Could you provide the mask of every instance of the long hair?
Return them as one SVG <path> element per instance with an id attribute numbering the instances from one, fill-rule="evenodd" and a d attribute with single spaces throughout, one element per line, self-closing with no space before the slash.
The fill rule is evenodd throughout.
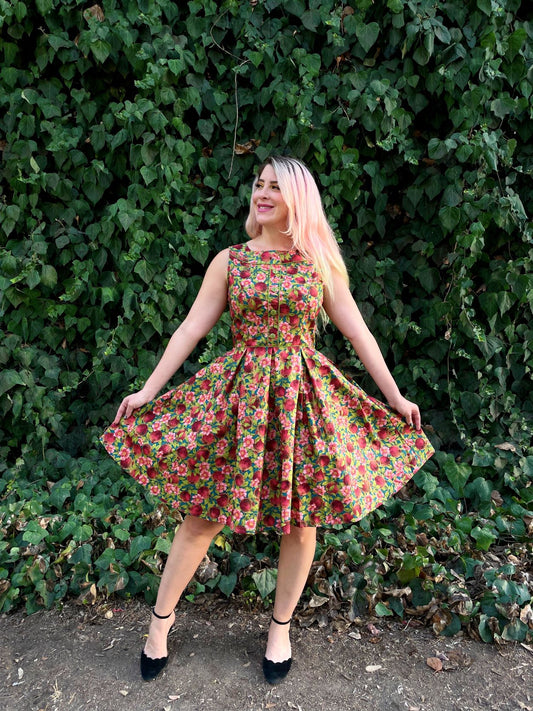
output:
<path id="1" fill-rule="evenodd" d="M 318 187 L 309 169 L 299 160 L 287 157 L 272 156 L 259 166 L 254 183 L 254 187 L 266 165 L 271 165 L 275 173 L 282 197 L 288 207 L 288 223 L 286 233 L 292 238 L 294 246 L 304 256 L 313 262 L 329 294 L 333 297 L 333 283 L 332 278 L 333 270 L 337 271 L 348 284 L 348 273 L 337 242 L 325 215 Z M 261 234 L 262 227 L 256 221 L 252 195 L 249 214 L 244 227 L 252 240 Z"/>

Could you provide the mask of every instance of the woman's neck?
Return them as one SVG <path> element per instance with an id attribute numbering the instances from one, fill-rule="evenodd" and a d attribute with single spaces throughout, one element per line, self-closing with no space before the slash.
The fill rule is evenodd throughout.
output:
<path id="1" fill-rule="evenodd" d="M 268 248 L 275 250 L 291 249 L 294 245 L 292 238 L 288 235 L 276 229 L 270 230 L 265 226 L 263 226 L 261 233 L 256 239 L 258 243 Z"/>

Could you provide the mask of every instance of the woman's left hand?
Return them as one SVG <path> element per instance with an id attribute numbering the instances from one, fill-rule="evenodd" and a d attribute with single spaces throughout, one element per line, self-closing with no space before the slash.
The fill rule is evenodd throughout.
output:
<path id="1" fill-rule="evenodd" d="M 421 428 L 421 415 L 417 404 L 410 401 L 400 395 L 393 401 L 389 401 L 389 405 L 399 414 L 403 417 L 410 426 L 414 426 L 418 432 Z"/>

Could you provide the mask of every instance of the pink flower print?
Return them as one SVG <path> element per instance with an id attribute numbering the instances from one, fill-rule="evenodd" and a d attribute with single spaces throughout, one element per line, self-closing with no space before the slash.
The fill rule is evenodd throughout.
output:
<path id="1" fill-rule="evenodd" d="M 248 435 L 243 438 L 242 444 L 243 443 L 244 450 L 249 450 L 254 448 L 254 446 L 255 442 L 253 437 L 249 435 Z"/>
<path id="2" fill-rule="evenodd" d="M 307 478 L 312 478 L 314 473 L 314 466 L 310 463 L 307 464 L 303 466 L 303 475 Z"/>
<path id="3" fill-rule="evenodd" d="M 301 463 L 305 460 L 304 459 L 303 453 L 301 448 L 299 448 L 295 450 L 294 457 L 294 463 L 297 464 L 303 464 Z"/>

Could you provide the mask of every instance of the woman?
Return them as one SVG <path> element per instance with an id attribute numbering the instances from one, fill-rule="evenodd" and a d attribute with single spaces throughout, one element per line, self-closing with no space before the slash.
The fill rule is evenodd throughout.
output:
<path id="1" fill-rule="evenodd" d="M 211 262 L 191 311 L 170 340 L 162 358 L 142 390 L 123 398 L 113 424 L 102 438 L 107 449 L 131 475 L 167 504 L 186 515 L 174 538 L 161 580 L 146 644 L 141 656 L 141 672 L 145 680 L 156 678 L 167 662 L 167 634 L 175 618 L 174 608 L 205 555 L 212 539 L 225 525 L 242 534 L 272 529 L 282 534 L 275 601 L 263 666 L 266 681 L 276 684 L 287 675 L 292 661 L 288 626 L 305 584 L 315 552 L 316 526 L 357 521 L 399 489 L 434 452 L 420 429 L 419 407 L 402 396 L 350 293 L 345 265 L 323 210 L 318 189 L 308 169 L 296 159 L 275 157 L 261 165 L 254 183 L 246 229 L 252 241 L 221 251 Z M 369 396 L 340 373 L 331 362 L 314 348 L 314 336 L 321 309 L 351 342 L 361 360 L 387 400 L 391 410 Z M 234 348 L 180 386 L 157 400 L 153 399 L 220 317 L 229 300 Z"/>

